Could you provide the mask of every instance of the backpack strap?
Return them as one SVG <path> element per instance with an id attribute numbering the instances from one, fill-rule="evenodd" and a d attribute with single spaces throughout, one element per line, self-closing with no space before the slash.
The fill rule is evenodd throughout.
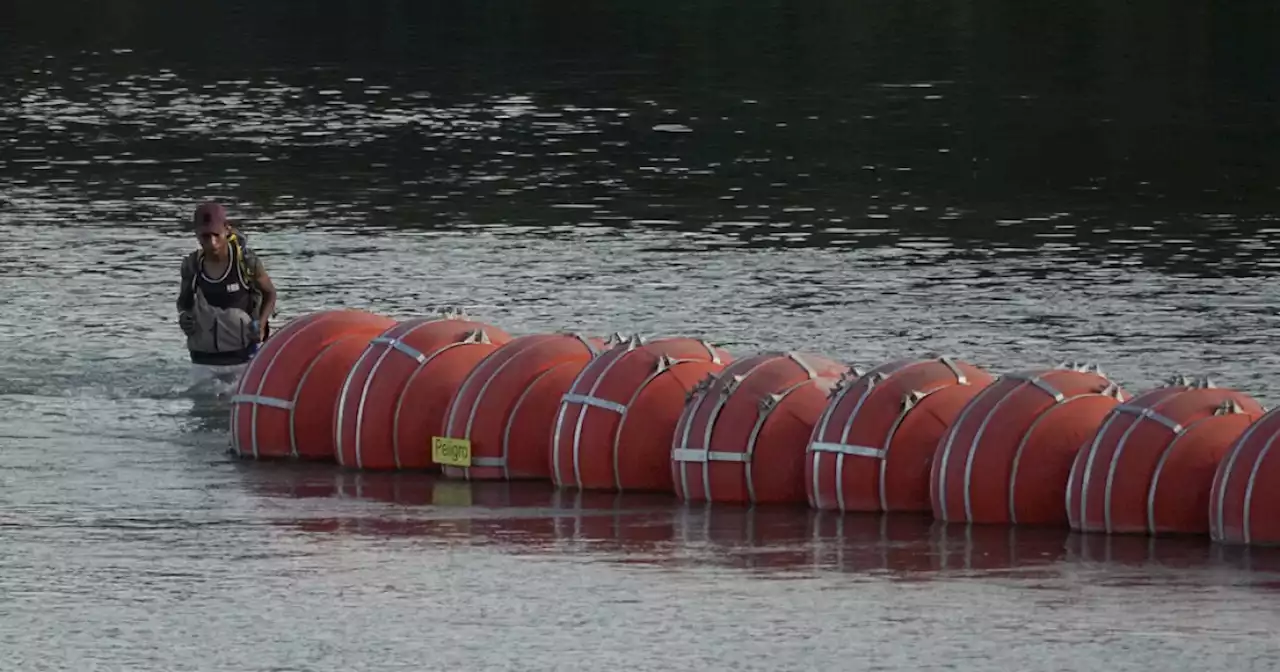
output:
<path id="1" fill-rule="evenodd" d="M 258 263 L 256 254 L 251 250 L 242 244 L 241 240 L 232 238 L 235 249 L 236 262 L 238 265 L 241 276 L 254 291 L 258 290 L 256 279 L 256 270 Z"/>
<path id="2" fill-rule="evenodd" d="M 255 274 L 259 264 L 256 254 L 245 245 L 245 236 L 233 229 L 227 239 L 232 257 L 231 263 L 235 263 L 240 276 L 252 297 L 252 311 L 255 316 L 262 307 L 263 295 Z M 193 297 L 198 290 L 198 282 L 203 260 L 203 250 L 197 249 L 188 254 L 184 259 L 182 267 L 182 274 L 185 285 L 184 289 Z"/>
<path id="3" fill-rule="evenodd" d="M 183 264 L 182 271 L 183 278 L 187 281 L 188 288 L 194 291 L 197 286 L 199 273 L 203 255 L 201 250 L 194 250 L 185 257 Z"/>
<path id="4" fill-rule="evenodd" d="M 241 277 L 252 296 L 252 314 L 259 319 L 266 316 L 258 315 L 263 303 L 263 295 L 256 279 L 256 269 L 258 265 L 257 255 L 244 244 L 244 235 L 234 230 L 228 238 L 228 242 L 231 247 L 233 257 Z"/>

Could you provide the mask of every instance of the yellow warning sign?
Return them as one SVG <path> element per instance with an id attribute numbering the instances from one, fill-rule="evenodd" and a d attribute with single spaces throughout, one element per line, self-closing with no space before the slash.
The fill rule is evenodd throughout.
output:
<path id="1" fill-rule="evenodd" d="M 469 440 L 436 436 L 432 438 L 432 461 L 438 464 L 465 468 L 471 466 L 471 446 Z"/>

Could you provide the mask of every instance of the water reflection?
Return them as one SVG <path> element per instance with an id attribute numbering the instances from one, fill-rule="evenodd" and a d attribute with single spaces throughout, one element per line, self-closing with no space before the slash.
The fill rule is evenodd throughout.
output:
<path id="1" fill-rule="evenodd" d="M 939 247 L 939 256 L 920 263 L 1056 254 L 1116 269 L 1137 264 L 1195 276 L 1275 274 L 1277 241 L 1275 169 L 1269 79 L 1244 76 L 1253 69 L 1205 62 L 1202 41 L 1169 48 L 1192 59 L 1141 72 L 1116 67 L 1113 51 L 1131 40 L 1128 12 L 1151 12 L 1197 36 L 1214 29 L 1193 12 L 1145 2 L 1144 10 L 1100 11 L 1098 26 L 1081 24 L 1080 7 L 1056 7 L 1042 21 L 1028 18 L 1017 3 L 956 0 L 918 12 L 866 2 L 818 2 L 805 11 L 762 5 L 732 9 L 704 0 L 675 17 L 638 1 L 584 13 L 548 6 L 470 9 L 395 2 L 394 19 L 352 22 L 350 1 L 326 0 L 307 18 L 303 40 L 275 8 L 232 0 L 235 25 L 192 19 L 214 10 L 208 1 L 173 10 L 107 2 L 115 38 L 107 38 L 95 13 L 70 16 L 24 0 L 0 46 L 10 93 L 0 98 L 0 134 L 13 141 L 0 158 L 0 175 L 12 183 L 0 203 L 0 221 L 59 226 L 82 218 L 176 228 L 175 203 L 211 194 L 229 198 L 255 231 L 320 227 L 375 232 L 485 229 L 503 235 L 565 237 L 582 228 L 681 232 L 666 251 L 723 249 Z M 211 70 L 207 54 L 152 28 L 196 21 L 220 44 L 239 44 Z M 1271 39 L 1257 24 L 1231 31 L 1237 58 Z M 68 33 L 106 41 L 95 48 L 62 42 Z M 566 26 L 576 37 L 566 42 L 535 27 Z M 1047 54 L 1043 62 L 1008 56 L 1030 50 Z M 718 29 L 732 10 L 735 30 Z M 1062 41 L 1065 25 L 1082 39 Z M 421 37 L 401 43 L 403 29 Z"/>
<path id="2" fill-rule="evenodd" d="M 785 506 L 742 507 L 681 504 L 667 494 L 621 494 L 559 490 L 544 482 L 467 482 L 446 480 L 425 474 L 358 472 L 313 466 L 257 466 L 244 474 L 253 492 L 273 498 L 335 500 L 311 516 L 277 519 L 276 524 L 308 533 L 371 536 L 417 537 L 438 542 L 491 547 L 505 553 L 579 557 L 598 562 L 684 570 L 720 567 L 772 579 L 832 572 L 910 582 L 972 576 L 990 580 L 1006 576 L 1023 581 L 1055 579 L 1081 573 L 1098 574 L 1098 580 L 1127 584 L 1199 581 L 1198 574 L 1227 568 L 1258 574 L 1237 576 L 1236 580 L 1269 586 L 1267 574 L 1280 572 L 1280 550 L 1224 548 L 1201 539 L 1077 535 L 1064 528 L 946 525 L 927 516 L 839 514 Z M 350 510 L 350 503 L 364 500 L 393 506 L 372 511 Z"/>

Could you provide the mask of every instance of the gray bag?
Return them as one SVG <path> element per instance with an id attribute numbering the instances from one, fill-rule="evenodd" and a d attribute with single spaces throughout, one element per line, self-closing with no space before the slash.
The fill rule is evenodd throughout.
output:
<path id="1" fill-rule="evenodd" d="M 236 308 L 224 309 L 210 306 L 201 291 L 195 291 L 193 299 L 193 315 L 195 327 L 193 334 L 187 336 L 187 349 L 193 351 L 210 353 L 219 352 L 233 352 L 243 350 L 257 343 L 257 335 L 252 316 L 246 312 Z"/>

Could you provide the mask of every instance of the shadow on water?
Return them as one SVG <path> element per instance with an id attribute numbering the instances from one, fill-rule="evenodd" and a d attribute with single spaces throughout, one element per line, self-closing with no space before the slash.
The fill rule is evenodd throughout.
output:
<path id="1" fill-rule="evenodd" d="M 926 515 L 841 514 L 791 506 L 682 505 L 670 494 L 588 492 L 558 489 L 548 482 L 467 482 L 443 479 L 430 474 L 358 472 L 321 465 L 257 464 L 243 472 L 251 492 L 271 498 L 353 500 L 393 505 L 391 509 L 337 515 L 325 508 L 312 517 L 276 519 L 275 523 L 307 534 L 382 537 L 418 537 L 442 543 L 492 547 L 508 553 L 550 556 L 585 556 L 594 561 L 674 569 L 724 567 L 774 579 L 830 572 L 882 577 L 897 581 L 926 581 L 941 577 L 1034 580 L 1078 571 L 1094 575 L 1091 582 L 1118 585 L 1199 583 L 1198 574 L 1215 570 L 1244 571 L 1232 580 L 1262 587 L 1280 587 L 1280 580 L 1267 575 L 1280 573 L 1280 550 L 1224 547 L 1202 538 L 1155 538 L 1075 534 L 1064 528 L 944 524 Z"/>

